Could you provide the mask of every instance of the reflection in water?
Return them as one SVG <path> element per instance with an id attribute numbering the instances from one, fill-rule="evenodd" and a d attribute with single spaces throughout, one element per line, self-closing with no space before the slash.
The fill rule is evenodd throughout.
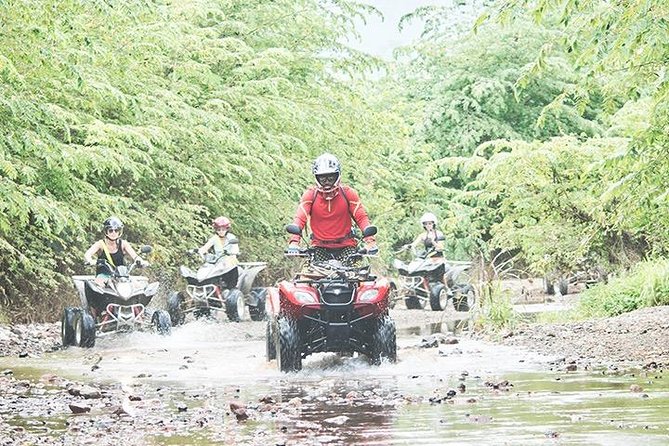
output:
<path id="1" fill-rule="evenodd" d="M 457 335 L 462 333 L 471 329 L 473 321 L 470 317 L 466 319 L 460 319 L 448 320 L 409 327 L 397 330 L 398 335 L 415 336 L 424 336 L 439 333 L 452 333 Z"/>
<path id="2" fill-rule="evenodd" d="M 281 396 L 286 402 L 298 397 L 302 403 L 300 417 L 295 420 L 290 438 L 299 442 L 316 437 L 329 444 L 357 445 L 390 444 L 395 420 L 395 401 L 389 393 L 392 388 L 378 386 L 380 383 L 347 379 L 337 379 L 314 386 L 287 385 L 281 389 Z"/>

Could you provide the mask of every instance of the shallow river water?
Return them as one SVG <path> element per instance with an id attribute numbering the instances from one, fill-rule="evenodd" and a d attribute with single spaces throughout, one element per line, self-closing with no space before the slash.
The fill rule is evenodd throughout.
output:
<path id="1" fill-rule="evenodd" d="M 669 385 L 661 371 L 617 373 L 611 370 L 567 372 L 563 366 L 550 366 L 554 358 L 541 357 L 523 350 L 476 341 L 458 335 L 458 344 L 440 344 L 438 348 L 417 348 L 423 336 L 453 328 L 453 323 L 426 323 L 398 329 L 398 363 L 372 367 L 361 357 L 338 357 L 330 353 L 308 357 L 301 372 L 288 374 L 278 372 L 275 362 L 265 362 L 264 322 L 220 323 L 196 321 L 175 329 L 165 338 L 151 333 L 136 333 L 99 339 L 93 349 L 71 348 L 33 358 L 0 358 L 0 369 L 11 369 L 15 378 L 38 380 L 45 372 L 81 382 L 121 386 L 146 395 L 136 409 L 140 413 L 156 399 L 164 401 L 172 419 L 182 411 L 212 413 L 206 409 L 227 408 L 231 400 L 257 407 L 260 399 L 268 397 L 288 410 L 257 412 L 246 421 L 238 423 L 231 414 L 196 431 L 154 433 L 132 440 L 140 444 L 179 444 L 432 445 L 471 444 L 486 445 L 669 445 Z M 56 409 L 37 415 L 10 410 L 0 395 L 0 414 L 6 423 L 28 429 L 38 428 L 56 437 L 64 433 L 73 414 Z M 45 405 L 50 393 L 44 392 Z M 95 410 L 85 416 L 95 417 Z"/>

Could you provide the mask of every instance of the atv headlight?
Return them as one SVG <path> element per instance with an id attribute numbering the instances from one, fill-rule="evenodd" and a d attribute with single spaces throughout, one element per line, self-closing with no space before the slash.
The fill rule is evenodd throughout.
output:
<path id="1" fill-rule="evenodd" d="M 359 302 L 370 302 L 374 300 L 378 297 L 379 291 L 376 289 L 369 289 L 362 293 L 359 298 Z"/>
<path id="2" fill-rule="evenodd" d="M 133 291 L 133 287 L 131 282 L 122 282 L 117 284 L 116 288 L 119 295 L 124 298 L 127 298 L 131 296 Z"/>
<path id="3" fill-rule="evenodd" d="M 297 301 L 303 304 L 311 304 L 318 303 L 316 299 L 312 294 L 305 292 L 295 292 L 295 297 Z"/>

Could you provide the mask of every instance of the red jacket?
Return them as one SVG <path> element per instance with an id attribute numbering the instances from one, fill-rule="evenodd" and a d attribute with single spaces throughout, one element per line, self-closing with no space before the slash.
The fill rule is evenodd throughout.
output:
<path id="1" fill-rule="evenodd" d="M 331 200 L 327 200 L 322 192 L 318 192 L 315 186 L 310 187 L 303 193 L 294 218 L 293 223 L 304 229 L 308 221 L 312 232 L 312 245 L 316 247 L 333 248 L 339 248 L 358 245 L 356 241 L 351 235 L 352 218 L 361 230 L 370 225 L 369 217 L 361 203 L 358 193 L 353 189 L 345 185 L 341 185 L 336 194 Z M 301 238 L 297 235 L 293 235 L 289 242 L 299 242 Z M 374 241 L 373 236 L 365 239 L 368 243 Z"/>

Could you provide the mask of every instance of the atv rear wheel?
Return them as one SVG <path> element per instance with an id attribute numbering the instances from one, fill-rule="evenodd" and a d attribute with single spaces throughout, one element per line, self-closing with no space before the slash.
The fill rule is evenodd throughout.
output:
<path id="1" fill-rule="evenodd" d="M 266 315 L 265 305 L 267 296 L 267 289 L 263 288 L 251 288 L 251 293 L 255 295 L 257 304 L 256 306 L 249 306 L 249 309 L 251 320 L 256 321 L 260 321 L 265 319 Z"/>
<path id="2" fill-rule="evenodd" d="M 275 347 L 275 351 L 277 359 L 277 364 L 281 372 L 301 371 L 302 366 L 302 362 L 299 331 L 295 322 L 284 317 L 277 318 L 276 334 L 277 342 Z"/>
<path id="3" fill-rule="evenodd" d="M 172 324 L 171 320 L 170 315 L 167 311 L 163 310 L 156 310 L 153 314 L 151 320 L 152 325 L 154 326 L 158 334 L 163 335 L 169 335 L 171 332 Z"/>
<path id="4" fill-rule="evenodd" d="M 95 320 L 88 310 L 83 310 L 83 309 L 75 313 L 74 321 L 75 345 L 86 348 L 92 348 L 95 344 L 95 339 L 96 331 Z"/>
<path id="5" fill-rule="evenodd" d="M 171 321 L 172 326 L 177 326 L 182 325 L 185 321 L 185 314 L 182 309 L 181 306 L 184 301 L 183 295 L 179 292 L 173 292 L 168 295 L 167 301 L 167 310 L 169 314 Z"/>
<path id="6" fill-rule="evenodd" d="M 246 304 L 242 293 L 238 288 L 233 288 L 227 294 L 225 303 L 226 309 L 226 313 L 229 320 L 234 322 L 238 322 L 245 319 L 246 313 Z"/>
<path id="7" fill-rule="evenodd" d="M 433 311 L 440 311 L 445 310 L 448 304 L 449 298 L 449 290 L 443 283 L 439 283 L 430 288 L 430 306 Z"/>
<path id="8" fill-rule="evenodd" d="M 399 297 L 399 296 L 396 285 L 393 283 L 391 283 L 388 295 L 388 306 L 391 310 L 392 309 L 394 308 Z"/>
<path id="9" fill-rule="evenodd" d="M 568 287 L 569 283 L 568 279 L 562 278 L 558 281 L 558 289 L 560 293 L 560 295 L 564 296 L 568 294 Z"/>
<path id="10" fill-rule="evenodd" d="M 74 325 L 76 314 L 82 310 L 76 307 L 66 307 L 63 311 L 61 322 L 61 336 L 63 348 L 64 347 L 75 345 L 76 340 L 75 335 Z"/>
<path id="11" fill-rule="evenodd" d="M 394 321 L 388 316 L 385 316 L 378 320 L 376 332 L 373 335 L 371 343 L 371 353 L 370 362 L 375 365 L 379 365 L 384 359 L 390 362 L 394 363 L 397 361 L 396 334 L 396 329 Z"/>
<path id="12" fill-rule="evenodd" d="M 275 333 L 276 333 L 275 321 L 269 319 L 266 324 L 266 360 L 269 361 L 276 359 L 276 342 L 277 342 Z"/>
<path id="13" fill-rule="evenodd" d="M 474 288 L 470 285 L 462 285 L 459 290 L 458 294 L 454 302 L 455 307 L 457 312 L 467 312 L 471 310 L 475 306 L 476 302 L 476 296 Z"/>

